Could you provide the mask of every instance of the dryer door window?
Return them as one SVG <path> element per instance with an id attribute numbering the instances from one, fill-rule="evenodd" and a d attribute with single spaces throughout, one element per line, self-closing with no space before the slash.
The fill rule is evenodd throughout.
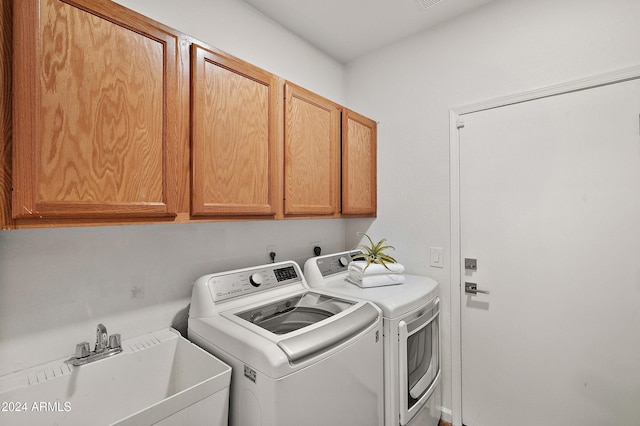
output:
<path id="1" fill-rule="evenodd" d="M 418 317 L 408 322 L 400 321 L 399 326 L 400 386 L 401 391 L 400 400 L 400 423 L 403 425 L 409 422 L 414 415 L 419 411 L 433 392 L 440 378 L 439 341 L 439 301 L 437 298 L 431 307 L 426 310 Z"/>

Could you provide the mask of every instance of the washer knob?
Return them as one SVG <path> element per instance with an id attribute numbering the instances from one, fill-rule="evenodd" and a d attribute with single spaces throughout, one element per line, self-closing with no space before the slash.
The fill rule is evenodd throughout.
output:
<path id="1" fill-rule="evenodd" d="M 339 262 L 340 266 L 344 267 L 348 265 L 349 264 L 349 260 L 344 256 L 342 256 L 339 258 Z"/>
<path id="2" fill-rule="evenodd" d="M 262 275 L 258 273 L 255 273 L 250 276 L 249 280 L 252 286 L 257 287 L 258 287 L 262 284 L 263 280 L 263 279 Z"/>

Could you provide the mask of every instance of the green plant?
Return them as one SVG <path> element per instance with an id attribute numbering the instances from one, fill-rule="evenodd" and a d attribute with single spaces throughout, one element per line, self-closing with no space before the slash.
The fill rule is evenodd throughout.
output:
<path id="1" fill-rule="evenodd" d="M 358 232 L 357 236 L 365 236 L 369 241 L 370 245 L 361 244 L 356 247 L 364 252 L 353 257 L 353 260 L 362 260 L 367 262 L 365 269 L 372 263 L 380 264 L 389 269 L 386 263 L 397 263 L 397 261 L 391 256 L 383 252 L 389 249 L 396 249 L 390 245 L 385 245 L 386 239 L 381 239 L 378 243 L 374 243 L 373 241 L 366 233 Z"/>

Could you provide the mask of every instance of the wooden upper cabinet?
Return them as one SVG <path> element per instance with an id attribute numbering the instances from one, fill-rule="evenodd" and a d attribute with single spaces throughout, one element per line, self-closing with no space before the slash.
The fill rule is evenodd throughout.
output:
<path id="1" fill-rule="evenodd" d="M 272 74 L 218 51 L 193 44 L 192 49 L 192 201 L 191 216 L 254 216 L 275 215 L 280 197 L 278 190 L 278 153 L 282 132 L 282 81 Z"/>
<path id="2" fill-rule="evenodd" d="M 342 119 L 342 215 L 375 216 L 377 208 L 376 161 L 376 151 L 377 131 L 376 122 L 352 111 L 344 108 Z"/>
<path id="3" fill-rule="evenodd" d="M 114 3 L 101 0 L 21 0 L 14 2 L 14 68 L 13 217 L 19 219 L 76 219 L 171 218 L 176 216 L 180 167 L 181 145 L 188 145 L 188 133 L 181 133 L 176 123 L 185 118 L 178 101 L 180 96 L 179 69 L 181 58 L 179 34 Z M 183 97 L 187 115 L 188 103 Z"/>
<path id="4" fill-rule="evenodd" d="M 12 40 L 12 94 L 4 93 L 3 110 L 11 101 L 11 128 L 7 132 L 13 152 L 0 175 L 0 225 L 15 227 L 162 221 L 176 222 L 205 219 L 367 216 L 376 215 L 376 123 L 348 110 L 331 101 L 218 50 L 108 0 L 14 0 L 12 34 L 5 40 Z"/>
<path id="5" fill-rule="evenodd" d="M 285 86 L 285 127 L 284 150 L 284 215 L 316 216 L 335 216 L 339 214 L 340 180 L 340 110 L 338 105 L 316 94 L 291 83 L 287 82 Z"/>

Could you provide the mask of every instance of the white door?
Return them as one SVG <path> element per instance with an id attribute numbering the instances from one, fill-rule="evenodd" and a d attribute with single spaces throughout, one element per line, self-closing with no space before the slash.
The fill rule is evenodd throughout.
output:
<path id="1" fill-rule="evenodd" d="M 640 82 L 635 80 L 464 115 L 460 136 L 460 257 L 478 259 L 476 271 L 461 267 L 462 399 L 462 420 L 466 426 L 640 425 Z M 490 294 L 469 295 L 464 293 L 464 282 L 473 283 Z"/>

